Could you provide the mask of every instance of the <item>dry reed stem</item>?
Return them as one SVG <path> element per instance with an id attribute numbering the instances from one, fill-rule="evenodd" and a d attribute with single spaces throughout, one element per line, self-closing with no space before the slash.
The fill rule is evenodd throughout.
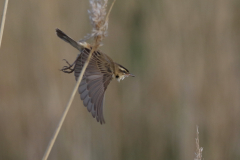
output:
<path id="1" fill-rule="evenodd" d="M 86 62 L 85 63 L 82 70 L 77 82 L 72 93 L 69 101 L 66 107 L 62 116 L 55 132 L 50 142 L 49 142 L 47 150 L 46 150 L 44 155 L 42 159 L 43 160 L 47 160 L 47 159 L 54 144 L 60 130 L 63 123 L 68 112 L 68 110 L 69 110 L 75 95 L 77 91 L 83 76 L 88 65 L 90 61 L 92 54 L 97 48 L 99 46 L 95 46 L 91 51 Z"/>
<path id="2" fill-rule="evenodd" d="M 194 160 L 201 160 L 202 158 L 202 153 L 203 149 L 204 148 L 200 147 L 199 142 L 199 136 L 198 125 L 197 127 L 197 131 L 196 136 L 197 134 L 196 143 L 196 149 L 195 156 Z"/>
<path id="3" fill-rule="evenodd" d="M 116 0 L 114 0 L 112 3 L 110 9 L 109 7 L 109 11 L 106 17 L 105 22 L 108 22 L 109 16 L 114 4 L 115 4 Z"/>
<path id="4" fill-rule="evenodd" d="M 3 34 L 4 28 L 5 23 L 6 15 L 8 4 L 8 0 L 5 0 L 5 4 L 4 5 L 2 18 L 0 30 L 0 49 L 1 47 L 2 38 Z"/>
<path id="5" fill-rule="evenodd" d="M 87 67 L 90 61 L 92 55 L 95 50 L 97 50 L 100 45 L 102 38 L 103 40 L 104 35 L 99 35 L 93 38 L 95 39 L 95 40 L 92 48 L 90 53 L 89 54 L 88 58 L 85 63 L 82 69 L 80 76 L 79 76 L 76 84 L 72 93 L 69 101 L 66 107 L 55 132 L 51 140 L 50 141 L 43 157 L 42 160 L 47 160 L 53 146 L 60 130 L 63 123 L 69 110 L 72 103 L 74 97 L 77 91 L 84 74 Z M 105 20 L 106 24 L 108 20 L 108 17 L 113 6 L 116 0 L 114 0 L 110 8 L 106 18 Z"/>

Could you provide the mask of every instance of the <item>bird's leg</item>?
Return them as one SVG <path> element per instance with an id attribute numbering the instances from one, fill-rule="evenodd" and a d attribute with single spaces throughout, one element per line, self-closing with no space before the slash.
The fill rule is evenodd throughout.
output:
<path id="1" fill-rule="evenodd" d="M 75 65 L 76 61 L 75 60 L 73 64 L 70 64 L 66 59 L 62 59 L 68 64 L 68 66 L 64 66 L 61 70 L 62 71 L 65 73 L 71 73 L 75 70 L 75 66 L 74 68 L 71 67 Z"/>
<path id="2" fill-rule="evenodd" d="M 65 66 L 60 70 L 63 71 L 65 73 L 72 73 L 75 69 L 75 68 L 74 64 L 75 65 L 80 56 L 80 54 L 79 54 L 74 62 L 71 64 L 65 59 L 63 59 L 68 65 L 69 66 Z M 73 65 L 74 67 L 73 69 L 72 67 Z"/>

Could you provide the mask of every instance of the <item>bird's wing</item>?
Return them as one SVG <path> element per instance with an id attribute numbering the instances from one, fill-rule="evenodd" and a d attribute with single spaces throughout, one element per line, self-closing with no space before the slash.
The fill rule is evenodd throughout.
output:
<path id="1" fill-rule="evenodd" d="M 105 92 L 112 78 L 113 73 L 112 72 L 111 65 L 109 65 L 113 62 L 107 57 L 104 57 L 105 55 L 101 53 L 96 51 L 92 55 L 91 59 L 87 68 L 85 72 L 82 80 L 78 89 L 80 96 L 83 101 L 84 106 L 87 107 L 88 111 L 92 113 L 92 116 L 102 123 L 105 123 L 103 115 L 103 101 Z M 88 57 L 90 50 L 88 49 L 84 49 L 81 53 L 79 57 L 76 62 L 75 69 L 75 76 L 76 80 L 77 80 L 80 74 L 84 64 L 86 61 Z"/>

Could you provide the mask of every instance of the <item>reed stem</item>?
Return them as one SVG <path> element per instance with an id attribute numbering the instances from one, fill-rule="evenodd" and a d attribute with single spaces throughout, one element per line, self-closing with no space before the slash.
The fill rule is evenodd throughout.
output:
<path id="1" fill-rule="evenodd" d="M 2 38 L 3 34 L 4 28 L 6 18 L 6 14 L 8 5 L 8 0 L 5 0 L 5 4 L 4 5 L 2 19 L 0 29 L 0 49 L 1 47 Z"/>

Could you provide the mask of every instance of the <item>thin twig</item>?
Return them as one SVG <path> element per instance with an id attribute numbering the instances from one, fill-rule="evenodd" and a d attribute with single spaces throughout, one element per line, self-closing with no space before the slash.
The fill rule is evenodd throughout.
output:
<path id="1" fill-rule="evenodd" d="M 5 23 L 7 8 L 8 4 L 8 0 L 5 0 L 5 4 L 4 5 L 2 18 L 0 30 L 0 47 L 1 49 L 1 45 L 3 33 Z"/>
<path id="2" fill-rule="evenodd" d="M 109 16 L 114 4 L 115 4 L 115 1 L 117 0 L 114 0 L 111 5 L 109 9 L 108 13 L 106 17 L 105 22 L 108 22 Z"/>
<path id="3" fill-rule="evenodd" d="M 197 133 L 196 134 L 197 138 L 195 139 L 196 141 L 196 151 L 194 160 L 201 160 L 202 158 L 202 153 L 203 149 L 204 148 L 200 147 L 199 142 L 199 136 L 198 125 L 197 128 Z"/>
<path id="4" fill-rule="evenodd" d="M 46 150 L 44 155 L 42 159 L 43 160 L 47 160 L 47 159 L 52 148 L 54 144 L 59 132 L 64 121 L 69 109 L 71 105 L 75 95 L 77 91 L 84 74 L 85 71 L 89 63 L 93 52 L 97 49 L 98 45 L 95 45 L 91 51 L 89 55 L 87 60 L 84 65 L 80 75 L 78 78 L 78 80 L 71 95 L 70 99 L 66 107 L 62 116 L 55 132 L 50 142 L 49 142 L 47 150 Z"/>

